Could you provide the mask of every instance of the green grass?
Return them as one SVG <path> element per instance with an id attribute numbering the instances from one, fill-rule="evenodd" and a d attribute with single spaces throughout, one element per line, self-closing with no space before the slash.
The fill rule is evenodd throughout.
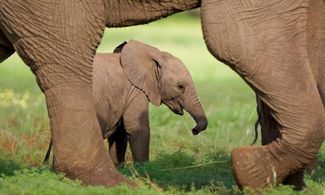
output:
<path id="1" fill-rule="evenodd" d="M 209 121 L 208 129 L 197 136 L 193 136 L 191 132 L 194 122 L 189 115 L 181 116 L 174 115 L 166 106 L 156 107 L 150 106 L 151 141 L 150 150 L 150 161 L 142 166 L 132 166 L 129 152 L 127 157 L 128 165 L 119 171 L 139 183 L 141 187 L 133 190 L 123 186 L 108 189 L 101 187 L 87 187 L 63 177 L 62 175 L 51 172 L 50 167 L 42 167 L 41 163 L 46 150 L 50 135 L 47 114 L 43 95 L 40 91 L 30 70 L 15 54 L 0 65 L 0 194 L 148 194 L 154 194 L 158 193 L 171 194 L 240 194 L 232 175 L 230 164 L 230 151 L 234 148 L 241 145 L 250 144 L 254 137 L 253 126 L 256 119 L 254 94 L 242 80 L 229 68 L 216 60 L 209 54 L 203 40 L 199 19 L 184 19 L 180 14 L 166 19 L 146 25 L 126 28 L 112 29 L 107 29 L 98 51 L 103 52 L 111 52 L 117 45 L 126 40 L 133 39 L 139 40 L 169 52 L 182 59 L 187 66 L 194 80 L 199 96 L 204 107 Z M 322 148 L 319 157 L 319 162 L 316 172 L 307 178 L 308 189 L 302 193 L 313 194 L 325 194 L 325 149 Z M 296 194 L 288 186 L 281 187 L 262 192 L 266 194 Z"/>

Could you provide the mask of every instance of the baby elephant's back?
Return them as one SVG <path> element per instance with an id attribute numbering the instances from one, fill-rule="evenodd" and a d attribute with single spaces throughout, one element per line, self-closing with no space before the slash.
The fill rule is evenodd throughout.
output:
<path id="1" fill-rule="evenodd" d="M 93 76 L 94 74 L 93 80 L 94 84 L 97 83 L 94 87 L 99 85 L 104 82 L 106 83 L 117 82 L 119 82 L 114 84 L 114 85 L 118 86 L 118 85 L 122 86 L 124 84 L 120 83 L 123 82 L 126 78 L 124 72 L 120 63 L 120 54 L 116 53 L 99 53 L 95 55 L 95 56 L 93 64 Z"/>
<path id="2" fill-rule="evenodd" d="M 125 76 L 124 72 L 120 64 L 120 54 L 114 54 L 109 53 L 105 54 L 96 54 L 94 59 L 93 70 L 93 96 L 95 101 L 97 114 L 104 137 L 106 135 L 108 130 L 112 130 L 121 117 L 126 103 L 127 90 L 130 88 L 130 84 Z"/>

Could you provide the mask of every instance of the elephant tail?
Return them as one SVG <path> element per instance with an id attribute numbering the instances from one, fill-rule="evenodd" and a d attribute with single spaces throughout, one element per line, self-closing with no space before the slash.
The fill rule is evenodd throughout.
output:
<path id="1" fill-rule="evenodd" d="M 52 145 L 52 139 L 50 139 L 50 141 L 46 154 L 42 164 L 48 164 L 49 159 L 51 151 Z"/>
<path id="2" fill-rule="evenodd" d="M 259 104 L 257 97 L 256 99 L 257 104 L 256 109 L 257 115 L 257 119 L 255 123 L 254 128 L 255 135 L 253 140 L 251 144 L 252 145 L 254 145 L 256 142 L 258 138 L 258 128 L 260 125 L 260 116 L 261 114 Z"/>

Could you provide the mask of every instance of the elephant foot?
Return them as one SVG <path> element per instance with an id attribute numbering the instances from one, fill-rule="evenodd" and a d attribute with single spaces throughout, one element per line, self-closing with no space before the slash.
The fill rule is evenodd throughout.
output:
<path id="1" fill-rule="evenodd" d="M 315 158 L 311 163 L 307 165 L 305 169 L 307 174 L 311 175 L 314 174 L 317 168 L 317 163 L 318 165 L 317 160 L 317 158 Z"/>
<path id="2" fill-rule="evenodd" d="M 106 187 L 113 187 L 117 185 L 126 185 L 131 188 L 135 188 L 139 186 L 134 182 L 135 181 L 130 180 L 118 172 L 113 173 L 113 175 L 112 172 L 105 176 L 101 175 L 97 176 L 96 179 L 93 180 L 94 183 L 89 183 L 87 184 L 96 185 L 102 185 Z M 102 181 L 98 181 L 97 178 L 100 180 Z M 104 180 L 106 181 L 103 181 Z"/>
<path id="3" fill-rule="evenodd" d="M 306 186 L 305 182 L 304 181 L 304 172 L 302 169 L 301 171 L 297 171 L 297 172 L 286 177 L 282 183 L 285 185 L 289 185 L 293 186 L 293 189 L 297 191 L 299 191 L 303 190 Z"/>
<path id="4" fill-rule="evenodd" d="M 122 162 L 114 162 L 114 166 L 117 168 L 123 168 L 125 166 L 125 162 L 124 161 Z"/>
<path id="5" fill-rule="evenodd" d="M 128 179 L 126 180 L 122 183 L 120 184 L 125 184 L 130 188 L 136 188 L 140 186 L 135 182 Z"/>
<path id="6" fill-rule="evenodd" d="M 240 189 L 247 187 L 256 189 L 260 189 L 268 187 L 275 186 L 283 181 L 285 177 L 284 171 L 286 170 L 283 166 L 279 166 L 279 163 L 275 161 L 265 146 L 260 147 L 252 146 L 247 146 L 234 149 L 231 154 L 232 160 L 232 167 L 234 176 L 237 183 Z"/>
<path id="7" fill-rule="evenodd" d="M 139 186 L 134 182 L 135 181 L 130 180 L 124 176 L 119 173 L 117 174 L 116 174 L 114 178 L 115 182 L 113 183 L 109 182 L 107 186 L 106 184 L 106 187 L 112 187 L 118 185 L 126 185 L 131 188 L 135 188 Z"/>
<path id="8" fill-rule="evenodd" d="M 112 187 L 118 185 L 126 185 L 131 188 L 135 188 L 139 186 L 133 181 L 129 179 L 120 173 L 115 167 L 111 166 L 109 166 L 109 168 L 107 171 L 103 172 L 99 172 L 99 174 L 94 177 L 95 183 L 97 185 L 103 182 L 99 181 L 95 181 L 98 179 L 99 180 L 103 179 L 104 186 L 108 187 Z M 107 163 L 104 163 L 104 165 L 107 165 Z"/>
<path id="9" fill-rule="evenodd" d="M 137 187 L 137 185 L 134 181 L 130 180 L 119 172 L 117 170 L 113 165 L 112 163 L 108 162 L 98 163 L 96 167 L 93 167 L 89 169 L 85 170 L 85 168 L 80 168 L 80 167 L 73 169 L 71 168 L 69 169 L 75 171 L 73 172 L 63 168 L 64 164 L 59 164 L 54 161 L 53 165 L 52 166 L 53 170 L 58 173 L 60 172 L 65 174 L 68 178 L 80 180 L 83 184 L 88 185 L 99 186 L 112 187 L 118 185 L 127 185 L 127 186 L 132 188 Z"/>

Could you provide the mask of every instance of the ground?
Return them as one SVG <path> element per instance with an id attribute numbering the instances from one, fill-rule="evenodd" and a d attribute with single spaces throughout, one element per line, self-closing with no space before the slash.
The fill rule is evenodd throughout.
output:
<path id="1" fill-rule="evenodd" d="M 31 72 L 15 54 L 0 65 L 0 194 L 135 194 L 154 194 L 158 193 L 169 194 L 241 194 L 232 176 L 230 161 L 230 151 L 237 146 L 250 144 L 254 137 L 254 125 L 256 118 L 255 98 L 253 93 L 250 89 L 231 69 L 214 59 L 208 52 L 203 40 L 200 24 L 198 18 L 186 18 L 181 15 L 177 15 L 151 24 L 133 27 L 116 29 L 107 29 L 103 40 L 98 51 L 103 52 L 111 52 L 114 47 L 126 40 L 133 39 L 139 40 L 169 52 L 182 59 L 192 75 L 201 101 L 205 109 L 209 123 L 208 129 L 197 136 L 193 136 L 191 132 L 194 122 L 188 114 L 184 116 L 178 116 L 174 114 L 165 106 L 157 107 L 150 106 L 151 141 L 150 150 L 150 162 L 142 166 L 132 166 L 129 152 L 127 159 L 127 165 L 119 170 L 125 175 L 139 183 L 140 188 L 131 190 L 124 186 L 108 189 L 101 187 L 87 187 L 63 177 L 62 175 L 51 172 L 50 166 L 40 166 L 48 145 L 50 133 L 44 97 L 40 91 Z M 325 194 L 325 148 L 323 147 L 318 157 L 319 161 L 316 171 L 306 177 L 308 188 L 302 193 L 313 194 Z M 279 188 L 266 190 L 263 194 L 296 194 L 289 187 L 281 186 Z"/>

